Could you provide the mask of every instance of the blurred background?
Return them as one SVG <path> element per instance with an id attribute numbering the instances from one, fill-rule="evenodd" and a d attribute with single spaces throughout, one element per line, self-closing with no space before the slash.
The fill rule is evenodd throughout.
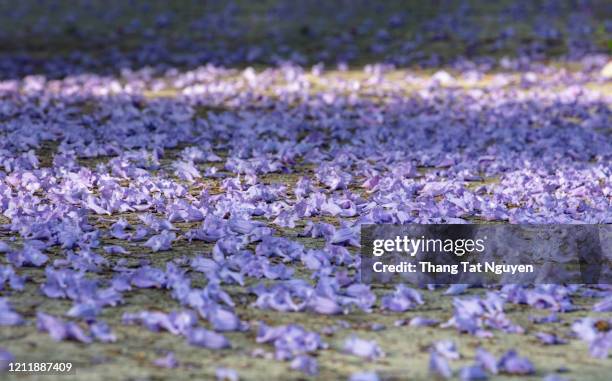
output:
<path id="1" fill-rule="evenodd" d="M 317 64 L 358 66 L 373 62 L 383 62 L 399 67 L 435 67 L 460 64 L 466 60 L 486 65 L 496 65 L 502 57 L 520 57 L 531 60 L 556 59 L 571 62 L 593 54 L 609 54 L 611 50 L 612 2 L 604 0 L 577 0 L 497 1 L 476 0 L 454 1 L 435 0 L 429 1 L 310 0 L 304 1 L 276 0 L 216 0 L 198 1 L 128 0 L 124 1 L 84 0 L 1 0 L 0 5 L 0 72 L 4 78 L 36 73 L 60 76 L 80 70 L 106 72 L 128 67 L 135 69 L 147 66 L 158 69 L 173 67 L 194 67 L 207 63 L 239 67 L 276 64 L 289 61 L 301 65 Z"/>

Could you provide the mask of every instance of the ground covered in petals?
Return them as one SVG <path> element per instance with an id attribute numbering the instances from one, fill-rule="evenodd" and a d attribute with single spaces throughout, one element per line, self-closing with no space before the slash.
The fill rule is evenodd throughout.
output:
<path id="1" fill-rule="evenodd" d="M 348 65 L 360 53 L 333 49 L 345 39 L 350 41 L 372 25 L 362 20 L 348 37 L 322 39 L 321 57 L 297 49 L 282 59 L 285 32 L 264 44 L 221 56 L 170 55 L 184 60 L 159 67 L 145 67 L 148 49 L 115 53 L 136 67 L 104 69 L 91 63 L 107 50 L 67 57 L 0 55 L 3 73 L 0 83 L 0 369 L 10 362 L 73 362 L 77 379 L 216 379 L 224 380 L 319 379 L 388 380 L 445 378 L 486 379 L 608 380 L 612 369 L 612 289 L 610 285 L 513 285 L 483 288 L 362 284 L 360 276 L 360 224 L 447 223 L 612 224 L 612 87 L 609 55 L 603 49 L 597 15 L 586 18 L 596 26 L 587 46 L 569 42 L 587 32 L 535 28 L 555 60 L 521 52 L 517 58 L 453 59 L 424 48 L 425 58 L 412 46 L 399 53 L 393 43 L 404 18 L 388 18 L 385 29 L 364 45 L 352 44 L 382 57 L 364 65 Z M 492 42 L 475 32 L 439 19 L 466 47 L 475 44 L 478 55 L 497 49 L 494 41 L 512 41 L 525 48 L 534 41 L 497 37 Z M 314 24 L 300 30 L 301 39 L 323 33 L 324 27 Z M 173 18 L 162 12 L 155 22 L 163 34 Z M 68 33 L 89 36 L 90 30 L 76 28 Z M 163 57 L 160 46 L 149 50 L 152 57 Z M 181 45 L 178 36 L 162 34 L 166 40 Z M 467 17 L 460 8 L 447 17 Z M 333 53 L 339 64 L 325 64 Z"/>

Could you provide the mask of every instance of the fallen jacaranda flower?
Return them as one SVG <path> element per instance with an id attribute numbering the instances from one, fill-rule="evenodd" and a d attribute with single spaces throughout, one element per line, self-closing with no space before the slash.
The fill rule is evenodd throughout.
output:
<path id="1" fill-rule="evenodd" d="M 448 289 L 443 293 L 446 295 L 457 295 L 462 294 L 469 288 L 469 284 L 452 284 L 454 285 L 450 285 Z"/>
<path id="2" fill-rule="evenodd" d="M 592 307 L 592 311 L 597 312 L 612 312 L 612 296 L 609 296 L 597 303 Z"/>
<path id="3" fill-rule="evenodd" d="M 386 328 L 386 327 L 384 324 L 380 323 L 373 322 L 375 323 L 370 324 L 369 329 L 370 327 L 370 330 L 375 332 L 385 330 Z"/>
<path id="4" fill-rule="evenodd" d="M 299 355 L 292 360 L 290 364 L 291 369 L 297 370 L 302 372 L 310 376 L 314 376 L 318 374 L 318 364 L 316 359 L 310 356 L 306 355 Z"/>
<path id="5" fill-rule="evenodd" d="M 592 318 L 589 317 L 578 320 L 572 324 L 572 331 L 582 340 L 589 342 L 595 339 L 598 334 L 598 331 L 595 325 L 596 321 Z"/>
<path id="6" fill-rule="evenodd" d="M 224 349 L 230 347 L 230 342 L 222 335 L 218 333 L 201 328 L 196 328 L 191 330 L 186 333 L 187 340 L 190 345 L 192 345 L 209 349 Z"/>
<path id="7" fill-rule="evenodd" d="M 399 284 L 393 293 L 383 296 L 381 300 L 382 308 L 395 312 L 402 312 L 416 307 L 416 306 L 424 304 L 422 297 L 419 292 L 402 284 Z"/>
<path id="8" fill-rule="evenodd" d="M 572 325 L 572 330 L 581 340 L 586 341 L 589 345 L 589 351 L 592 357 L 604 359 L 608 357 L 609 350 L 612 350 L 612 331 L 600 331 L 597 327 L 598 321 L 589 317 L 587 317 L 576 321 Z M 606 321 L 600 321 L 606 326 L 610 323 Z"/>
<path id="9" fill-rule="evenodd" d="M 460 355 L 454 342 L 450 340 L 443 340 L 434 343 L 433 348 L 436 352 L 447 359 L 452 360 L 456 360 L 460 358 Z"/>
<path id="10" fill-rule="evenodd" d="M 180 311 L 174 311 L 169 314 L 161 312 L 156 312 L 142 311 L 138 313 L 124 313 L 121 321 L 125 324 L 140 324 L 146 327 L 153 332 L 157 332 L 164 330 L 176 335 L 186 335 L 197 322 L 197 316 L 191 311 L 184 310 Z"/>
<path id="11" fill-rule="evenodd" d="M 214 305 L 209 307 L 204 308 L 204 311 L 202 312 L 211 324 L 213 329 L 220 332 L 229 331 L 242 331 L 248 329 L 248 324 L 241 322 L 237 315 L 231 311 L 230 311 L 219 306 Z"/>
<path id="12" fill-rule="evenodd" d="M 540 285 L 536 290 L 526 290 L 526 303 L 537 308 L 545 308 L 550 310 L 563 312 L 572 311 L 574 307 L 569 297 L 570 291 L 566 288 L 560 285 Z"/>
<path id="13" fill-rule="evenodd" d="M 351 335 L 345 340 L 342 348 L 343 352 L 349 354 L 368 359 L 369 360 L 375 360 L 379 358 L 384 356 L 384 353 L 375 341 L 369 341 L 358 337 L 354 335 Z"/>
<path id="14" fill-rule="evenodd" d="M 295 287 L 295 283 L 279 283 L 268 289 L 262 284 L 259 286 L 253 287 L 249 290 L 257 295 L 257 299 L 253 306 L 264 309 L 270 309 L 283 312 L 295 312 L 304 310 L 306 306 L 306 302 L 298 300 L 300 297 L 304 298 L 308 296 L 302 292 L 304 287 L 308 290 L 307 292 L 312 293 L 312 287 L 308 285 L 300 286 Z"/>
<path id="15" fill-rule="evenodd" d="M 167 220 L 162 219 L 157 217 L 150 213 L 145 213 L 147 214 L 142 214 L 137 217 L 148 227 L 152 229 L 157 232 L 161 232 L 177 230 L 176 229 L 173 224 Z"/>
<path id="16" fill-rule="evenodd" d="M 25 277 L 19 276 L 11 265 L 5 265 L 7 266 L 0 265 L 0 291 L 4 290 L 6 283 L 12 289 L 17 291 L 23 289 L 25 282 Z"/>
<path id="17" fill-rule="evenodd" d="M 42 292 L 48 297 L 53 298 L 68 298 L 78 303 L 76 304 L 84 304 L 79 309 L 89 304 L 95 309 L 104 306 L 113 306 L 121 303 L 122 299 L 121 294 L 112 288 L 108 288 L 102 289 L 98 287 L 98 282 L 94 280 L 86 278 L 82 272 L 77 272 L 66 269 L 61 269 L 55 270 L 49 266 L 45 269 L 46 277 L 46 282 L 41 287 Z"/>
<path id="18" fill-rule="evenodd" d="M 509 350 L 499 359 L 498 366 L 500 372 L 504 373 L 520 375 L 527 375 L 535 373 L 535 369 L 533 365 L 526 357 L 522 357 L 514 350 Z"/>
<path id="19" fill-rule="evenodd" d="M 174 352 L 168 352 L 167 354 L 154 360 L 153 364 L 158 367 L 171 369 L 173 368 L 177 368 L 179 365 L 179 363 L 175 356 Z"/>
<path id="20" fill-rule="evenodd" d="M 232 264 L 241 261 L 237 259 L 235 261 L 229 262 L 224 259 L 218 261 L 214 259 L 201 256 L 196 256 L 191 261 L 191 267 L 198 271 L 205 273 L 210 281 L 219 281 L 230 284 L 235 284 L 244 285 L 244 275 L 240 272 L 231 270 L 230 267 L 233 268 Z M 250 263 L 241 263 L 242 267 L 248 267 Z M 269 269 L 269 264 L 267 267 L 264 265 L 268 271 Z M 266 260 L 266 258 L 261 258 L 262 260 Z"/>
<path id="21" fill-rule="evenodd" d="M 126 249 L 121 246 L 117 245 L 108 245 L 103 247 L 104 251 L 108 254 L 127 254 L 128 252 Z"/>
<path id="22" fill-rule="evenodd" d="M 380 381 L 380 378 L 376 372 L 359 372 L 351 374 L 348 380 L 351 381 Z"/>
<path id="23" fill-rule="evenodd" d="M 109 234 L 114 238 L 121 240 L 126 240 L 130 238 L 131 234 L 126 232 L 125 233 L 125 229 L 131 228 L 131 227 L 127 221 L 128 220 L 123 219 L 119 219 L 118 221 L 112 224 L 109 230 Z"/>
<path id="24" fill-rule="evenodd" d="M 1 347 L 0 348 L 0 371 L 3 371 L 8 369 L 9 368 L 9 364 L 15 361 L 14 357 L 10 352 L 5 349 Z"/>
<path id="25" fill-rule="evenodd" d="M 481 366 L 490 373 L 494 374 L 498 374 L 499 370 L 498 363 L 496 357 L 485 349 L 481 347 L 476 350 L 475 359 L 476 364 Z"/>
<path id="26" fill-rule="evenodd" d="M 131 284 L 139 288 L 160 288 L 166 285 L 166 276 L 163 270 L 155 268 L 144 266 L 136 270 L 131 276 Z"/>
<path id="27" fill-rule="evenodd" d="M 94 339 L 98 340 L 98 341 L 107 343 L 110 342 L 115 342 L 117 339 L 116 335 L 112 331 L 110 327 L 107 323 L 100 321 L 96 321 L 90 325 L 90 331 Z"/>
<path id="28" fill-rule="evenodd" d="M 513 303 L 527 304 L 536 308 L 543 309 L 548 309 L 552 311 L 566 312 L 571 311 L 575 308 L 571 301 L 570 296 L 573 291 L 568 287 L 552 284 L 537 285 L 534 289 L 526 289 L 519 285 L 508 285 L 503 287 L 502 291 L 506 296 L 506 301 Z"/>
<path id="29" fill-rule="evenodd" d="M 416 317 L 411 318 L 409 322 L 408 323 L 409 326 L 414 327 L 418 327 L 433 326 L 439 324 L 440 322 L 439 320 L 435 319 L 428 318 L 420 316 L 416 316 Z"/>
<path id="30" fill-rule="evenodd" d="M 66 316 L 83 319 L 90 320 L 94 320 L 96 316 L 100 313 L 101 307 L 94 303 L 88 302 L 84 303 L 78 303 L 73 306 L 66 314 Z"/>
<path id="31" fill-rule="evenodd" d="M 316 295 L 315 295 L 308 299 L 307 305 L 307 309 L 319 314 L 330 315 L 340 314 L 343 311 L 340 305 L 333 299 Z"/>
<path id="32" fill-rule="evenodd" d="M 150 237 L 143 245 L 150 248 L 154 252 L 170 250 L 172 243 L 176 238 L 176 233 L 167 230 L 163 230 L 160 234 Z"/>
<path id="33" fill-rule="evenodd" d="M 446 359 L 434 350 L 430 351 L 429 367 L 429 371 L 431 375 L 435 377 L 439 377 L 445 379 L 452 377 L 452 370 Z"/>
<path id="34" fill-rule="evenodd" d="M 612 331 L 608 331 L 606 332 L 602 332 L 598 335 L 595 338 L 589 345 L 589 351 L 592 357 L 602 359 L 607 359 L 610 351 L 612 350 Z"/>
<path id="35" fill-rule="evenodd" d="M 460 331 L 479 336 L 486 336 L 491 334 L 483 329 L 487 327 L 505 331 L 511 333 L 521 333 L 525 331 L 521 327 L 513 324 L 505 315 L 503 309 L 503 300 L 496 294 L 492 292 L 488 292 L 485 298 L 476 297 L 464 299 L 455 298 L 453 303 L 454 307 L 454 315 L 444 326 L 454 326 Z"/>
<path id="36" fill-rule="evenodd" d="M 334 226 L 330 224 L 323 222 L 316 222 L 308 221 L 302 233 L 298 235 L 301 236 L 315 238 L 321 238 L 321 237 L 326 239 L 326 241 L 334 235 L 336 230 Z"/>
<path id="37" fill-rule="evenodd" d="M 285 238 L 268 236 L 269 237 L 263 237 L 261 243 L 258 244 L 256 248 L 256 254 L 265 256 L 270 258 L 277 257 L 281 258 L 283 261 L 288 262 L 298 260 L 304 251 L 304 247 L 300 243 L 289 240 Z"/>
<path id="38" fill-rule="evenodd" d="M 9 260 L 14 266 L 19 267 L 28 266 L 39 267 L 45 264 L 48 260 L 48 256 L 43 253 L 38 246 L 34 244 L 34 241 L 29 241 L 24 244 L 23 250 L 19 251 L 13 251 L 9 252 L 8 257 Z"/>
<path id="39" fill-rule="evenodd" d="M 473 365 L 469 366 L 466 366 L 460 369 L 459 375 L 459 379 L 463 381 L 483 381 L 488 379 L 488 376 L 485 371 L 481 366 L 477 365 Z"/>
<path id="40" fill-rule="evenodd" d="M 196 167 L 193 162 L 185 161 L 177 161 L 172 164 L 176 174 L 180 179 L 185 180 L 189 182 L 194 182 L 194 180 L 202 177 L 200 171 Z"/>
<path id="41" fill-rule="evenodd" d="M 555 345 L 564 344 L 568 342 L 558 337 L 557 335 L 549 333 L 541 332 L 539 332 L 535 334 L 536 338 L 543 344 L 548 345 Z"/>
<path id="42" fill-rule="evenodd" d="M 322 183 L 327 186 L 333 191 L 333 190 L 346 188 L 351 181 L 353 177 L 348 173 L 343 171 L 339 168 L 331 165 L 322 165 L 317 169 L 316 174 L 317 179 Z"/>
<path id="43" fill-rule="evenodd" d="M 236 370 L 228 368 L 218 368 L 215 370 L 215 374 L 217 381 L 239 381 L 239 376 Z"/>
<path id="44" fill-rule="evenodd" d="M 279 360 L 290 360 L 300 355 L 308 354 L 327 347 L 327 346 L 321 339 L 319 334 L 305 330 L 302 326 L 293 324 L 284 326 L 270 327 L 264 324 L 260 324 L 256 341 L 259 343 L 273 343 L 275 348 L 275 358 Z"/>
<path id="45" fill-rule="evenodd" d="M 7 299 L 0 296 L 0 326 L 11 326 L 18 325 L 23 323 L 23 319 L 17 312 L 13 311 Z"/>
<path id="46" fill-rule="evenodd" d="M 559 322 L 560 320 L 559 316 L 555 313 L 551 313 L 550 315 L 539 317 L 531 316 L 530 319 L 533 323 L 537 324 L 554 323 Z"/>
<path id="47" fill-rule="evenodd" d="M 356 247 L 360 247 L 360 243 L 359 231 L 354 228 L 350 227 L 347 227 L 336 230 L 329 239 L 329 244 L 341 244 L 348 245 Z"/>
<path id="48" fill-rule="evenodd" d="M 73 322 L 65 322 L 61 319 L 41 312 L 37 313 L 37 326 L 39 331 L 47 332 L 55 341 L 72 340 L 84 343 L 91 343 L 92 339 L 84 333 L 80 326 Z"/>

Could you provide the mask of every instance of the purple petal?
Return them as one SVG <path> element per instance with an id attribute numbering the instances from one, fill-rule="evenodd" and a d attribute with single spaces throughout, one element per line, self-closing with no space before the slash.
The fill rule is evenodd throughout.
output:
<path id="1" fill-rule="evenodd" d="M 234 313 L 222 308 L 217 307 L 206 313 L 206 315 L 212 326 L 215 331 L 237 331 L 244 330 L 246 327 Z"/>
<path id="2" fill-rule="evenodd" d="M 567 342 L 566 341 L 558 337 L 557 335 L 543 332 L 539 332 L 535 334 L 535 335 L 542 344 L 549 345 L 555 345 L 564 344 Z"/>
<path id="3" fill-rule="evenodd" d="M 459 375 L 460 380 L 465 381 L 480 381 L 487 380 L 488 377 L 485 371 L 481 366 L 477 365 L 471 365 L 473 366 L 468 366 L 461 368 Z"/>
<path id="4" fill-rule="evenodd" d="M 146 241 L 143 245 L 150 248 L 154 252 L 170 250 L 172 243 L 176 238 L 176 234 L 174 232 L 170 232 L 165 229 L 161 234 L 153 236 Z"/>
<path id="5" fill-rule="evenodd" d="M 305 330 L 304 328 L 298 325 L 289 325 L 274 327 L 269 327 L 264 324 L 260 324 L 256 340 L 259 343 L 273 343 L 276 350 L 275 357 L 280 360 L 289 360 L 301 355 L 311 353 L 319 349 L 327 347 L 321 339 L 319 334 Z"/>
<path id="6" fill-rule="evenodd" d="M 37 326 L 40 331 L 48 332 L 51 337 L 56 341 L 69 340 L 80 341 L 78 342 L 89 343 L 92 341 L 90 337 L 88 337 L 76 323 L 70 322 L 65 323 L 63 320 L 41 312 L 37 313 Z"/>
<path id="7" fill-rule="evenodd" d="M 358 372 L 350 375 L 349 380 L 350 381 L 380 381 L 380 379 L 377 373 L 375 372 Z"/>
<path id="8" fill-rule="evenodd" d="M 343 352 L 349 354 L 368 359 L 373 360 L 384 356 L 384 352 L 383 352 L 375 341 L 370 341 L 358 338 L 358 337 L 353 335 L 346 339 L 343 345 Z"/>
<path id="9" fill-rule="evenodd" d="M 454 285 L 450 285 L 448 289 L 446 290 L 444 294 L 447 295 L 457 295 L 462 294 L 469 288 L 469 284 L 452 284 Z"/>
<path id="10" fill-rule="evenodd" d="M 0 346 L 0 371 L 3 371 L 8 369 L 9 367 L 9 363 L 14 362 L 15 360 L 14 356 L 8 351 Z"/>
<path id="11" fill-rule="evenodd" d="M 177 368 L 179 364 L 173 352 L 168 352 L 166 355 L 156 359 L 153 362 L 154 365 L 158 367 L 171 369 L 173 368 Z"/>
<path id="12" fill-rule="evenodd" d="M 417 316 L 409 320 L 408 326 L 415 327 L 433 326 L 439 324 L 440 322 L 439 320 L 435 319 L 426 318 L 426 317 Z"/>
<path id="13" fill-rule="evenodd" d="M 290 365 L 291 369 L 297 370 L 302 372 L 310 376 L 314 376 L 318 374 L 318 364 L 316 359 L 310 356 L 305 355 L 301 355 L 296 357 L 292 360 Z"/>
<path id="14" fill-rule="evenodd" d="M 595 321 L 591 318 L 587 317 L 579 320 L 573 323 L 571 327 L 573 332 L 582 340 L 589 342 L 593 341 L 599 335 L 595 326 Z"/>
<path id="15" fill-rule="evenodd" d="M 215 371 L 216 379 L 219 381 L 239 381 L 239 377 L 238 373 L 234 369 L 226 368 L 217 368 Z"/>
<path id="16" fill-rule="evenodd" d="M 321 314 L 329 315 L 333 315 L 342 313 L 342 309 L 338 303 L 334 300 L 329 298 L 317 296 L 315 294 L 308 302 L 308 308 L 314 312 Z"/>
<path id="17" fill-rule="evenodd" d="M 442 340 L 434 343 L 433 349 L 439 354 L 447 359 L 452 360 L 456 360 L 460 358 L 460 355 L 454 342 L 450 340 Z"/>
<path id="18" fill-rule="evenodd" d="M 487 351 L 483 348 L 477 348 L 475 358 L 477 364 L 481 366 L 489 372 L 493 374 L 498 374 L 499 369 L 497 360 L 494 355 Z"/>
<path id="19" fill-rule="evenodd" d="M 10 251 L 11 251 L 11 249 L 9 245 L 2 241 L 0 241 L 0 253 L 6 253 Z"/>
<path id="20" fill-rule="evenodd" d="M 11 326 L 18 325 L 23 323 L 23 319 L 17 312 L 13 311 L 7 299 L 0 297 L 0 326 Z"/>
<path id="21" fill-rule="evenodd" d="M 164 271 L 156 268 L 146 267 L 141 267 L 134 273 L 131 279 L 131 284 L 139 288 L 160 288 L 164 286 L 166 281 L 166 277 Z"/>
<path id="22" fill-rule="evenodd" d="M 501 372 L 511 374 L 523 375 L 527 375 L 535 373 L 535 369 L 532 363 L 525 357 L 520 357 L 515 350 L 508 350 L 500 359 L 498 363 L 498 367 Z"/>
<path id="23" fill-rule="evenodd" d="M 597 337 L 590 342 L 589 347 L 589 352 L 592 357 L 600 359 L 607 359 L 610 351 L 612 350 L 612 330 L 604 333 L 600 333 Z"/>
<path id="24" fill-rule="evenodd" d="M 433 349 L 430 354 L 429 367 L 429 371 L 433 376 L 438 377 L 445 379 L 452 377 L 452 370 L 446 359 L 440 355 Z"/>
<path id="25" fill-rule="evenodd" d="M 121 246 L 117 245 L 107 245 L 109 246 L 104 246 L 104 251 L 108 254 L 127 254 L 128 252 L 126 249 Z"/>
<path id="26" fill-rule="evenodd" d="M 201 328 L 196 328 L 187 333 L 187 340 L 190 345 L 192 345 L 209 349 L 213 349 L 215 350 L 229 348 L 231 343 L 222 335 L 218 333 Z"/>
<path id="27" fill-rule="evenodd" d="M 597 312 L 612 312 L 612 296 L 609 296 L 597 303 L 593 306 L 592 311 Z"/>
<path id="28" fill-rule="evenodd" d="M 115 335 L 107 324 L 103 322 L 96 322 L 91 325 L 90 328 L 92 336 L 98 341 L 107 343 L 110 342 L 114 342 L 117 340 Z"/>
<path id="29" fill-rule="evenodd" d="M 382 308 L 395 312 L 402 312 L 416 307 L 416 306 L 424 304 L 422 297 L 418 291 L 400 284 L 393 293 L 385 296 L 381 299 Z"/>

